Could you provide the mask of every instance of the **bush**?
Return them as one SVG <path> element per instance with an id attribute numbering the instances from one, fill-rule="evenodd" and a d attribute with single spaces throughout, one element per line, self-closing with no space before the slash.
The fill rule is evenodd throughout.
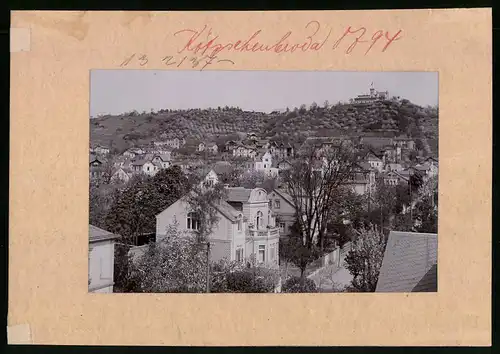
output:
<path id="1" fill-rule="evenodd" d="M 282 292 L 287 293 L 306 293 L 317 292 L 317 288 L 315 282 L 308 278 L 304 278 L 304 283 L 302 286 L 301 281 L 302 281 L 300 277 L 290 277 L 285 283 L 282 288 Z"/>

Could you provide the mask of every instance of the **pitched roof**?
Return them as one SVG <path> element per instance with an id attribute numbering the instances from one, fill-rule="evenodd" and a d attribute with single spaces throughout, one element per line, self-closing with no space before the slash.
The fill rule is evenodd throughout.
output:
<path id="1" fill-rule="evenodd" d="M 289 194 L 282 190 L 278 189 L 275 189 L 271 192 L 274 192 L 280 196 L 286 201 L 293 207 L 295 208 L 295 204 L 294 204 L 292 196 L 289 195 Z"/>
<path id="2" fill-rule="evenodd" d="M 143 159 L 139 159 L 134 161 L 133 160 L 132 165 L 137 166 L 141 166 L 150 161 Z"/>
<path id="3" fill-rule="evenodd" d="M 434 291 L 429 289 L 437 288 L 437 234 L 390 231 L 376 289 L 376 292 L 401 292 L 424 291 Z M 435 265 L 436 269 L 432 270 Z"/>
<path id="4" fill-rule="evenodd" d="M 93 225 L 89 224 L 89 241 L 92 242 L 108 240 L 115 239 L 121 237 L 118 235 L 116 235 L 110 232 L 97 227 Z"/>
<path id="5" fill-rule="evenodd" d="M 436 292 L 437 290 L 437 264 L 434 264 L 430 269 L 419 282 L 412 290 L 412 292 Z"/>
<path id="6" fill-rule="evenodd" d="M 214 203 L 213 206 L 223 215 L 227 218 L 232 221 L 238 217 L 238 215 L 242 214 L 225 201 L 220 201 L 220 203 Z"/>
<path id="7" fill-rule="evenodd" d="M 360 162 L 357 163 L 357 164 L 361 169 L 369 171 L 373 169 L 372 168 L 371 166 L 368 162 L 362 161 Z"/>
<path id="8" fill-rule="evenodd" d="M 391 145 L 393 140 L 391 138 L 383 137 L 374 137 L 366 136 L 361 138 L 361 143 L 366 146 L 371 146 L 377 148 L 381 148 L 387 145 Z"/>
<path id="9" fill-rule="evenodd" d="M 155 154 L 153 158 L 156 157 L 160 157 L 161 160 L 165 162 L 170 161 L 170 156 L 166 154 Z"/>
<path id="10" fill-rule="evenodd" d="M 252 190 L 253 189 L 249 189 L 241 187 L 230 187 L 232 188 L 227 188 L 227 195 L 226 200 L 232 202 L 246 202 L 249 200 Z"/>
<path id="11" fill-rule="evenodd" d="M 213 167 L 213 171 L 217 174 L 222 174 L 231 172 L 233 168 L 229 163 L 225 164 L 226 163 L 215 163 Z"/>

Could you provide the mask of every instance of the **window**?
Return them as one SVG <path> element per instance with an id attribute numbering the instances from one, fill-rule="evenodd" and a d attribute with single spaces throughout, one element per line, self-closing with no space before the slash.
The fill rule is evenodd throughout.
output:
<path id="1" fill-rule="evenodd" d="M 268 205 L 269 208 L 272 209 L 272 202 L 273 201 L 269 200 Z"/>
<path id="2" fill-rule="evenodd" d="M 243 262 L 244 259 L 243 254 L 243 250 L 242 248 L 238 248 L 236 251 L 236 261 L 239 262 Z"/>
<path id="3" fill-rule="evenodd" d="M 275 202 L 275 208 L 279 209 L 280 207 L 280 200 L 276 199 Z"/>
<path id="4" fill-rule="evenodd" d="M 196 214 L 197 213 L 189 212 L 187 218 L 187 229 L 192 230 L 199 230 L 200 226 L 200 221 Z"/>
<path id="5" fill-rule="evenodd" d="M 242 222 L 243 221 L 239 220 L 237 222 L 237 230 L 240 231 L 242 230 Z"/>
<path id="6" fill-rule="evenodd" d="M 264 263 L 265 261 L 265 245 L 259 245 L 258 250 L 258 260 L 260 263 Z"/>
<path id="7" fill-rule="evenodd" d="M 260 229 L 262 225 L 262 221 L 263 213 L 260 211 L 257 212 L 256 223 L 256 228 L 259 229 Z"/>
<path id="8" fill-rule="evenodd" d="M 285 224 L 284 222 L 280 222 L 279 224 L 280 232 L 285 232 Z"/>
<path id="9" fill-rule="evenodd" d="M 270 247 L 270 254 L 269 258 L 272 262 L 275 258 L 275 244 L 272 244 Z"/>

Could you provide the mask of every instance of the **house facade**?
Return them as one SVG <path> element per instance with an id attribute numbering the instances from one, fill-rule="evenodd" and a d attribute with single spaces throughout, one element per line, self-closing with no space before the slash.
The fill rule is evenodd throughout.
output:
<path id="1" fill-rule="evenodd" d="M 212 205 L 217 212 L 219 220 L 210 236 L 211 252 L 211 259 L 215 261 L 224 258 L 231 261 L 249 262 L 254 254 L 258 264 L 275 269 L 278 265 L 279 245 L 279 230 L 276 226 L 274 217 L 268 207 L 267 192 L 263 189 L 228 188 L 227 198 Z M 164 239 L 168 225 L 177 222 L 181 231 L 196 231 L 199 227 L 199 220 L 195 213 L 190 212 L 189 204 L 181 198 L 156 216 L 156 237 L 158 241 Z"/>
<path id="2" fill-rule="evenodd" d="M 99 146 L 94 147 L 93 152 L 100 155 L 106 155 L 110 153 L 110 149 L 104 146 L 97 145 Z"/>
<path id="3" fill-rule="evenodd" d="M 100 293 L 113 293 L 114 278 L 114 249 L 115 241 L 120 237 L 107 231 L 89 224 L 89 242 L 88 265 L 88 271 L 89 283 L 88 288 L 89 292 Z"/>
<path id="4" fill-rule="evenodd" d="M 118 167 L 112 175 L 111 177 L 111 181 L 116 182 L 120 182 L 127 183 L 133 175 L 132 171 L 123 167 Z"/>
<path id="5" fill-rule="evenodd" d="M 104 176 L 104 165 L 103 167 L 104 160 L 94 155 L 90 155 L 89 158 L 89 178 L 92 180 L 98 179 Z"/>
<path id="6" fill-rule="evenodd" d="M 151 161 L 153 163 L 158 163 L 161 167 L 163 169 L 169 168 L 171 164 L 170 161 L 170 154 L 157 154 L 156 156 L 155 154 Z"/>
<path id="7" fill-rule="evenodd" d="M 132 171 L 135 173 L 143 173 L 149 176 L 154 176 L 161 168 L 161 166 L 150 161 L 141 160 L 137 160 L 132 163 Z"/>
<path id="8" fill-rule="evenodd" d="M 277 167 L 273 167 L 273 159 L 271 154 L 268 150 L 266 152 L 262 154 L 260 158 L 256 161 L 255 162 L 253 167 L 256 171 L 260 171 L 264 172 L 265 175 L 272 178 L 277 177 L 279 173 L 279 169 Z"/>
<path id="9" fill-rule="evenodd" d="M 237 157 L 254 158 L 255 158 L 257 152 L 256 151 L 254 148 L 242 145 L 240 145 L 238 146 L 232 150 L 233 154 L 233 156 Z"/>
<path id="10" fill-rule="evenodd" d="M 296 209 L 294 205 L 292 197 L 285 192 L 279 189 L 274 189 L 269 195 L 269 206 L 270 208 L 276 216 L 276 223 L 279 228 L 280 232 L 280 237 L 287 236 L 290 234 L 290 227 L 294 224 L 296 216 Z"/>
<path id="11" fill-rule="evenodd" d="M 214 154 L 217 154 L 218 152 L 218 147 L 216 143 L 210 142 L 211 143 L 207 143 L 205 147 L 206 150 Z"/>

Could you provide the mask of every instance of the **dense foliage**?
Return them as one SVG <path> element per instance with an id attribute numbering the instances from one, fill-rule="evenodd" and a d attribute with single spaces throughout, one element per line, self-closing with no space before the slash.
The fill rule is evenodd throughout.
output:
<path id="1" fill-rule="evenodd" d="M 159 171 L 155 176 L 137 180 L 130 183 L 122 190 L 116 192 L 110 208 L 106 215 L 105 222 L 106 229 L 123 237 L 123 242 L 127 243 L 134 237 L 142 234 L 155 232 L 156 215 L 183 196 L 189 188 L 187 180 L 179 167 L 173 167 Z"/>
<path id="2" fill-rule="evenodd" d="M 318 291 L 317 287 L 314 281 L 308 278 L 294 277 L 290 277 L 285 282 L 282 287 L 282 292 L 287 293 L 310 293 Z"/>
<path id="3" fill-rule="evenodd" d="M 352 287 L 358 291 L 367 292 L 373 292 L 375 291 L 384 255 L 386 243 L 386 239 L 383 233 L 378 230 L 374 227 L 362 228 L 356 232 L 357 236 L 352 243 L 352 247 L 345 259 L 346 267 L 353 276 Z"/>

